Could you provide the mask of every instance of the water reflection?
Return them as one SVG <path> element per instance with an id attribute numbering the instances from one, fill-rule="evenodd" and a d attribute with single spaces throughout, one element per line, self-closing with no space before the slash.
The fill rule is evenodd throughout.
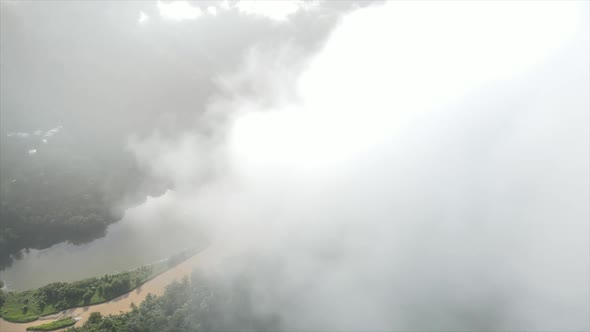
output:
<path id="1" fill-rule="evenodd" d="M 188 247 L 203 245 L 207 241 L 198 236 L 193 222 L 179 218 L 174 220 L 161 218 L 156 214 L 149 213 L 161 203 L 149 198 L 147 203 L 139 207 L 128 210 L 126 216 L 119 222 L 108 227 L 106 236 L 92 242 L 79 245 L 64 242 L 42 250 L 31 249 L 26 251 L 22 251 L 12 265 L 0 273 L 0 279 L 4 280 L 8 289 L 13 290 L 21 290 L 35 288 L 51 282 L 79 280 L 83 278 L 126 270 L 165 258 Z"/>

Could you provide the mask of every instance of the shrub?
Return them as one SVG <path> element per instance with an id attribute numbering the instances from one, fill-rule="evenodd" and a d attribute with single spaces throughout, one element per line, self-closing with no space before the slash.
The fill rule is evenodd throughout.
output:
<path id="1" fill-rule="evenodd" d="M 100 312 L 92 312 L 90 314 L 86 324 L 98 324 L 102 320 L 102 316 Z"/>

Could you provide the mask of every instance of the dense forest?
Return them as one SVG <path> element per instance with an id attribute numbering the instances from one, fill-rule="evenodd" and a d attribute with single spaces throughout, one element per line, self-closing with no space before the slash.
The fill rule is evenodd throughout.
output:
<path id="1" fill-rule="evenodd" d="M 132 306 L 132 311 L 114 316 L 102 316 L 98 313 L 92 313 L 89 320 L 82 326 L 69 329 L 68 332 L 126 332 L 130 331 L 145 332 L 232 331 L 277 331 L 280 326 L 280 320 L 276 315 L 264 313 L 255 310 L 253 304 L 256 299 L 252 298 L 246 278 L 235 282 L 231 287 L 223 286 L 217 281 L 205 278 L 197 273 L 193 273 L 190 283 L 186 277 L 182 282 L 176 282 L 168 286 L 165 293 L 159 297 L 150 294 L 139 306 Z"/>
<path id="2" fill-rule="evenodd" d="M 98 148 L 87 140 L 81 139 L 82 133 L 57 127 L 46 131 L 38 131 L 31 133 L 4 133 L 0 141 L 0 269 L 10 265 L 13 259 L 19 257 L 20 250 L 28 248 L 42 249 L 63 241 L 69 241 L 75 244 L 84 243 L 105 235 L 106 226 L 122 218 L 124 207 L 139 203 L 148 194 L 157 195 L 161 189 L 143 187 L 143 174 L 130 153 L 121 148 L 117 149 L 111 145 Z"/>

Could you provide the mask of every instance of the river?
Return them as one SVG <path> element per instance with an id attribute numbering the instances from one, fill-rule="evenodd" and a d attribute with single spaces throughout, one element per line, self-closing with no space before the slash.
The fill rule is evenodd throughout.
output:
<path id="1" fill-rule="evenodd" d="M 149 263 L 163 259 L 188 247 L 200 246 L 205 244 L 204 238 L 198 236 L 194 226 L 194 222 L 181 216 L 171 219 L 164 219 L 157 213 L 160 202 L 156 199 L 148 198 L 147 202 L 139 207 L 129 209 L 122 220 L 109 226 L 106 236 L 86 244 L 78 245 L 67 243 L 60 243 L 43 250 L 30 250 L 24 253 L 22 259 L 15 260 L 11 266 L 0 272 L 0 279 L 4 280 L 7 289 L 19 291 L 38 287 L 55 281 L 70 281 L 128 270 Z"/>

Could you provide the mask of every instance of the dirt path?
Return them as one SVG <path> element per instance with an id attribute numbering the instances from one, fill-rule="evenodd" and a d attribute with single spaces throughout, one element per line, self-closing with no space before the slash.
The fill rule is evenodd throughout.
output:
<path id="1" fill-rule="evenodd" d="M 210 262 L 211 248 L 206 248 L 187 260 L 179 264 L 173 268 L 164 272 L 130 292 L 104 303 L 71 309 L 66 310 L 57 314 L 41 317 L 37 320 L 29 323 L 13 323 L 0 319 L 0 332 L 26 332 L 27 327 L 34 326 L 50 322 L 57 319 L 70 316 L 78 320 L 75 326 L 81 326 L 88 318 L 91 312 L 99 312 L 103 315 L 116 314 L 129 311 L 132 303 L 139 305 L 149 293 L 156 295 L 160 295 L 164 293 L 166 286 L 175 280 L 179 280 L 186 276 L 190 276 L 192 270 L 198 266 L 206 265 Z"/>

